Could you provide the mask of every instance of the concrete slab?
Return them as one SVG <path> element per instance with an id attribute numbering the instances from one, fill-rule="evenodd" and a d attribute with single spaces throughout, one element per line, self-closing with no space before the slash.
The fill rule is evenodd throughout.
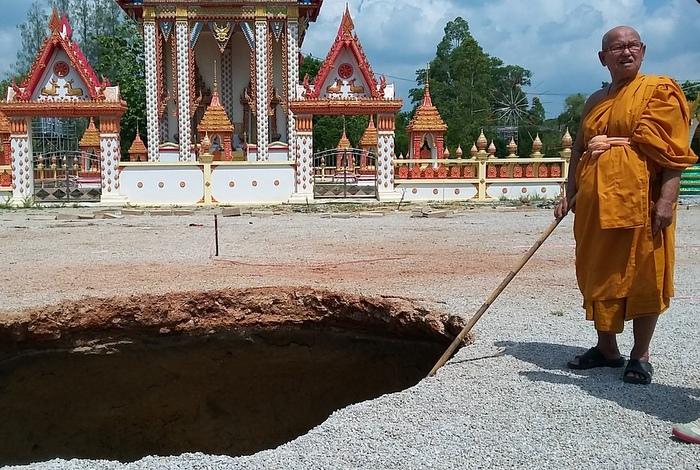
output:
<path id="1" fill-rule="evenodd" d="M 166 209 L 168 210 L 162 210 L 158 209 L 160 210 L 152 210 L 148 213 L 152 216 L 169 216 L 173 215 L 173 214 L 172 210 Z"/>
<path id="2" fill-rule="evenodd" d="M 234 217 L 241 216 L 243 212 L 241 208 L 239 207 L 225 207 L 227 208 L 222 208 L 221 216 L 225 217 Z"/>
<path id="3" fill-rule="evenodd" d="M 60 213 L 56 215 L 55 220 L 65 220 L 72 221 L 79 220 L 79 218 L 78 214 L 70 214 Z"/>
<path id="4" fill-rule="evenodd" d="M 380 212 L 359 212 L 358 215 L 361 218 L 375 218 L 384 217 L 385 215 L 384 213 Z"/>
<path id="5" fill-rule="evenodd" d="M 137 209 L 122 209 L 120 214 L 127 216 L 142 216 L 145 214 L 143 210 Z"/>

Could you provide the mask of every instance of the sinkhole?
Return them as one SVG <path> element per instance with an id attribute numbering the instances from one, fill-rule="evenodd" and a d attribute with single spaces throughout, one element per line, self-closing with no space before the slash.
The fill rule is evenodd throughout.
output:
<path id="1" fill-rule="evenodd" d="M 75 458 L 133 461 L 148 455 L 176 455 L 190 451 L 238 456 L 273 448 L 298 437 L 324 421 L 334 410 L 410 387 L 422 380 L 464 324 L 460 318 L 424 308 L 412 299 L 389 297 L 365 297 L 312 289 L 262 288 L 103 299 L 86 299 L 23 312 L 0 321 L 0 465 Z"/>

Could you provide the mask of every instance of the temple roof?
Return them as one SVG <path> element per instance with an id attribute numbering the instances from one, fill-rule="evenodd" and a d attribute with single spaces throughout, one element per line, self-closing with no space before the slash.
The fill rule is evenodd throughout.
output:
<path id="1" fill-rule="evenodd" d="M 104 89 L 110 85 L 108 80 L 100 81 L 78 44 L 72 41 L 72 29 L 65 15 L 59 18 L 57 11 L 54 8 L 49 25 L 51 33 L 45 40 L 28 74 L 27 78 L 20 87 L 13 86 L 15 93 L 15 99 L 19 101 L 27 101 L 31 99 L 57 49 L 63 50 L 82 81 L 87 85 L 89 98 L 93 100 L 104 100 Z"/>
<path id="2" fill-rule="evenodd" d="M 423 100 L 422 104 L 418 108 L 413 118 L 407 127 L 408 132 L 430 131 L 437 132 L 446 132 L 448 127 L 442 119 L 437 109 L 432 103 L 428 83 L 426 83 Z"/>
<path id="3" fill-rule="evenodd" d="M 221 103 L 218 91 L 215 85 L 211 103 L 207 108 L 204 115 L 197 128 L 198 132 L 227 132 L 231 133 L 234 132 L 234 127 Z"/>
<path id="4" fill-rule="evenodd" d="M 79 148 L 100 148 L 100 139 L 99 132 L 96 127 L 92 118 L 91 117 L 89 124 L 84 133 L 79 143 Z"/>
<path id="5" fill-rule="evenodd" d="M 164 4 L 168 6 L 190 6 L 203 7 L 210 6 L 214 8 L 219 7 L 222 3 L 229 7 L 248 7 L 252 4 L 258 3 L 262 4 L 263 2 L 259 0 L 252 2 L 249 0 L 230 0 L 226 1 L 220 0 L 116 0 L 118 5 L 133 18 L 140 19 L 143 15 L 143 8 L 150 6 L 158 6 Z M 310 21 L 316 21 L 324 0 L 267 0 L 265 6 L 280 7 L 285 7 L 294 4 L 299 7 L 299 18 L 306 18 Z"/>
<path id="6" fill-rule="evenodd" d="M 10 134 L 11 132 L 11 124 L 7 117 L 6 117 L 4 113 L 0 112 L 0 134 Z"/>
<path id="7" fill-rule="evenodd" d="M 360 143 L 360 147 L 366 147 L 368 146 L 373 147 L 377 147 L 378 137 L 378 133 L 373 120 L 373 116 L 370 116 L 370 119 L 368 125 L 361 138 Z"/>
<path id="8" fill-rule="evenodd" d="M 313 99 L 318 98 L 322 92 L 323 85 L 326 81 L 330 73 L 336 73 L 340 70 L 339 57 L 344 50 L 348 50 L 355 60 L 359 69 L 361 75 L 369 89 L 367 92 L 371 98 L 383 98 L 383 93 L 378 88 L 376 79 L 368 60 L 363 50 L 358 37 L 354 32 L 354 24 L 346 3 L 346 8 L 334 42 L 318 72 L 314 80 L 314 89 L 310 94 L 307 90 L 307 99 Z"/>
<path id="9" fill-rule="evenodd" d="M 351 143 L 348 138 L 346 134 L 345 129 L 343 129 L 343 132 L 338 144 L 336 148 L 339 149 L 350 149 L 351 147 Z"/>
<path id="10" fill-rule="evenodd" d="M 147 149 L 146 149 L 145 145 L 137 131 L 136 136 L 131 146 L 128 151 L 129 155 L 142 155 L 147 153 Z"/>

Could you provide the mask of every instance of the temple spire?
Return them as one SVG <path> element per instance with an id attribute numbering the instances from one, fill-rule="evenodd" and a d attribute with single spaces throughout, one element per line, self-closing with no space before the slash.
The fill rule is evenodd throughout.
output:
<path id="1" fill-rule="evenodd" d="M 214 84 L 213 82 L 214 93 L 217 93 L 218 89 L 217 72 L 217 62 L 218 61 L 214 60 Z"/>
<path id="2" fill-rule="evenodd" d="M 338 32 L 338 36 L 342 38 L 352 39 L 352 35 L 354 28 L 354 23 L 351 16 L 348 3 L 346 1 L 346 7 Z"/>
<path id="3" fill-rule="evenodd" d="M 433 106 L 429 88 L 430 88 L 429 83 L 430 64 L 428 64 L 426 70 L 426 76 L 423 101 L 423 106 L 427 107 L 431 107 Z"/>
<path id="4" fill-rule="evenodd" d="M 211 106 L 221 107 L 221 102 L 218 91 L 217 68 L 217 63 L 214 59 L 214 69 L 213 86 L 212 97 L 210 105 Z"/>

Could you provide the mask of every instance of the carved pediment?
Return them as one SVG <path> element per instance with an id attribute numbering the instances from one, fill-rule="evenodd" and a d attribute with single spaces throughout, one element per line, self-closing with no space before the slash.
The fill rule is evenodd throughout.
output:
<path id="1" fill-rule="evenodd" d="M 316 99 L 320 98 L 339 99 L 383 98 L 383 89 L 381 93 L 376 79 L 358 38 L 354 32 L 354 24 L 347 7 L 333 45 L 319 71 L 315 80 L 313 89 L 309 87 L 307 81 L 304 82 L 306 99 Z"/>
<path id="2" fill-rule="evenodd" d="M 18 101 L 73 101 L 96 100 L 102 101 L 114 94 L 108 81 L 99 79 L 80 48 L 72 39 L 72 30 L 65 16 L 59 18 L 58 14 L 54 8 L 50 22 L 51 35 L 45 40 L 30 71 L 26 80 L 20 87 L 13 86 L 14 94 L 13 98 Z M 109 100 L 119 100 L 118 95 Z"/>

